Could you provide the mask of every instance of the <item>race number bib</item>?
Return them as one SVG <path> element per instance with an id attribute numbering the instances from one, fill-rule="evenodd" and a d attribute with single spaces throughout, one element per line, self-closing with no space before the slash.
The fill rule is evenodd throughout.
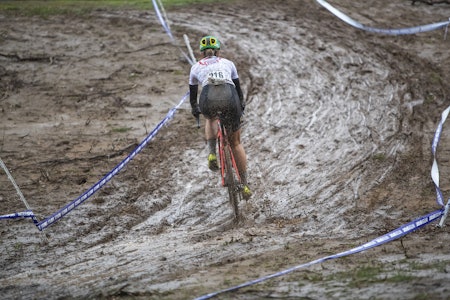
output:
<path id="1" fill-rule="evenodd" d="M 225 84 L 229 79 L 231 77 L 229 73 L 225 71 L 221 70 L 216 70 L 209 73 L 208 74 L 208 83 L 211 84 L 216 85 Z"/>

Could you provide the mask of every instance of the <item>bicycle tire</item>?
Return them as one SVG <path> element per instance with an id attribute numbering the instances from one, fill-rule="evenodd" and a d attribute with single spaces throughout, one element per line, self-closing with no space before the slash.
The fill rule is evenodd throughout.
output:
<path id="1" fill-rule="evenodd" d="M 239 196 L 238 187 L 235 174 L 234 174 L 232 165 L 231 156 L 231 148 L 227 145 L 226 149 L 224 149 L 225 157 L 225 177 L 226 185 L 228 190 L 229 198 L 230 203 L 233 209 L 235 221 L 239 219 Z"/>

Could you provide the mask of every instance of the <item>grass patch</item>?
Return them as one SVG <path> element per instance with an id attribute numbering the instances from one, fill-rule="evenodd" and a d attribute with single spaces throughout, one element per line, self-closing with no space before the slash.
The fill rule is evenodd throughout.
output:
<path id="1" fill-rule="evenodd" d="M 350 287 L 358 287 L 382 281 L 380 277 L 383 271 L 380 267 L 376 266 L 364 266 L 355 270 L 353 274 L 348 274 L 351 276 L 349 276 L 351 280 L 349 284 Z"/>
<path id="2" fill-rule="evenodd" d="M 403 272 L 399 272 L 387 278 L 383 281 L 391 283 L 396 283 L 409 282 L 417 278 L 415 277 L 407 274 Z"/>
<path id="3" fill-rule="evenodd" d="M 428 263 L 424 263 L 414 262 L 410 263 L 410 268 L 413 270 L 434 270 L 441 273 L 446 273 L 446 266 L 450 265 L 450 261 L 436 261 L 434 262 Z"/>
<path id="4" fill-rule="evenodd" d="M 383 153 L 375 153 L 372 157 L 374 160 L 378 161 L 382 161 L 386 160 L 386 155 Z"/>
<path id="5" fill-rule="evenodd" d="M 80 1 L 69 0 L 31 1 L 26 0 L 18 1 L 12 1 L 8 0 L 6 1 L 0 1 L 0 13 L 8 15 L 37 16 L 46 17 L 52 15 L 83 15 L 97 9 L 152 9 L 151 1 L 120 1 L 116 0 Z"/>
<path id="6" fill-rule="evenodd" d="M 117 133 L 124 133 L 129 131 L 133 128 L 125 127 L 120 127 L 118 128 L 114 128 L 113 127 L 112 132 Z"/>
<path id="7" fill-rule="evenodd" d="M 410 282 L 415 279 L 417 279 L 415 276 L 411 275 L 406 272 L 389 270 L 382 267 L 384 266 L 370 265 L 365 265 L 367 266 L 362 266 L 350 271 L 344 272 L 340 272 L 332 275 L 326 280 L 334 280 L 346 283 L 349 288 L 359 288 L 373 284 L 380 283 L 395 283 Z"/>
<path id="8" fill-rule="evenodd" d="M 36 16 L 47 17 L 53 15 L 84 15 L 94 10 L 104 9 L 121 10 L 126 10 L 130 9 L 137 10 L 153 10 L 152 0 L 40 0 L 36 1 L 26 0 L 0 0 L 0 14 L 16 16 Z M 231 2 L 231 0 L 221 0 L 217 1 L 209 0 L 163 0 L 162 2 L 165 8 L 201 3 L 226 2 Z"/>

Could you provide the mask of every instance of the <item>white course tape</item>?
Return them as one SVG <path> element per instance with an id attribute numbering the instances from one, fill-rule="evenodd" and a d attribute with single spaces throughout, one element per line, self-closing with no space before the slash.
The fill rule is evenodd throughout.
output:
<path id="1" fill-rule="evenodd" d="M 439 177 L 439 170 L 437 161 L 436 156 L 437 149 L 440 139 L 443 128 L 443 126 L 447 118 L 450 111 L 450 106 L 445 110 L 444 110 L 441 116 L 441 119 L 436 130 L 433 140 L 432 145 L 433 162 L 431 172 L 431 176 L 433 181 L 435 185 L 437 196 L 437 202 L 440 206 L 444 206 L 444 202 L 442 193 L 440 189 L 439 182 L 440 178 Z"/>
<path id="2" fill-rule="evenodd" d="M 366 26 L 352 19 L 331 5 L 327 2 L 323 0 L 316 0 L 319 4 L 325 8 L 337 17 L 348 24 L 354 27 L 370 32 L 391 35 L 400 35 L 413 34 L 435 30 L 440 28 L 447 27 L 450 23 L 450 19 L 447 21 L 425 25 L 407 28 L 397 29 L 383 29 Z"/>
<path id="3" fill-rule="evenodd" d="M 153 6 L 155 10 L 157 16 L 161 24 L 171 40 L 173 45 L 177 47 L 185 58 L 191 65 L 195 64 L 195 59 L 191 59 L 179 46 L 172 33 L 168 24 L 167 17 L 164 12 L 164 14 L 166 18 L 164 18 L 159 8 L 160 4 L 162 10 L 164 11 L 161 1 L 158 5 L 156 1 L 157 0 L 152 0 Z"/>
<path id="4" fill-rule="evenodd" d="M 440 178 L 439 174 L 439 170 L 436 156 L 437 148 L 439 143 L 443 128 L 443 126 L 450 112 L 450 105 L 447 109 L 442 112 L 440 121 L 437 128 L 433 139 L 432 146 L 433 162 L 431 172 L 431 176 L 435 186 L 436 192 L 436 201 L 440 206 L 444 206 L 444 199 L 439 183 Z M 450 199 L 448 199 L 443 215 L 439 224 L 440 227 L 443 227 L 450 208 Z"/>

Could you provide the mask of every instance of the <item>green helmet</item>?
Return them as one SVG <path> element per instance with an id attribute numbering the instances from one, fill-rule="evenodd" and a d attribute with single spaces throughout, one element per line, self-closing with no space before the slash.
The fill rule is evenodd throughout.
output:
<path id="1" fill-rule="evenodd" d="M 220 45 L 221 47 L 220 41 L 216 38 L 212 36 L 204 36 L 200 41 L 200 51 L 205 51 L 203 50 L 209 49 L 220 50 Z"/>

